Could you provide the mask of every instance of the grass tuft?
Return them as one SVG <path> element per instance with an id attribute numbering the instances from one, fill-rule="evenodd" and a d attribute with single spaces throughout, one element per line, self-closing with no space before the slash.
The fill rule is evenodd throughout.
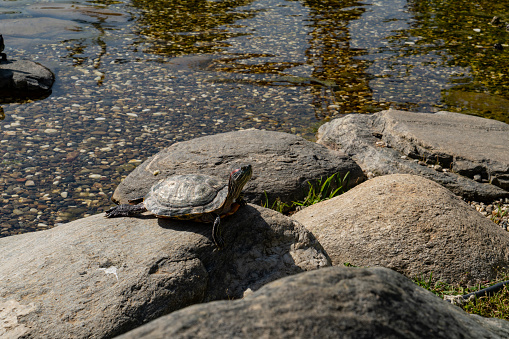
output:
<path id="1" fill-rule="evenodd" d="M 340 173 L 336 173 L 325 179 L 321 178 L 317 180 L 316 184 L 309 183 L 309 189 L 306 198 L 302 201 L 294 201 L 290 204 L 283 202 L 278 197 L 271 205 L 266 191 L 264 193 L 264 198 L 262 201 L 261 206 L 267 208 L 283 213 L 293 210 L 298 206 L 305 207 L 310 206 L 319 202 L 330 199 L 347 191 L 349 179 L 349 172 L 348 172 L 341 178 Z"/>
<path id="2" fill-rule="evenodd" d="M 509 320 L 509 287 L 507 284 L 503 289 L 497 292 L 492 297 L 482 297 L 467 301 L 462 307 L 467 313 L 476 314 L 485 317 L 494 317 L 502 319 Z M 509 280 L 509 273 L 500 274 L 500 277 L 492 281 L 486 282 L 475 286 L 467 287 L 459 285 L 452 285 L 439 281 L 432 283 L 432 274 L 427 278 L 423 275 L 417 278 L 414 278 L 414 282 L 418 285 L 432 292 L 442 298 L 447 295 L 463 295 L 483 289 L 503 281 Z"/>
<path id="3" fill-rule="evenodd" d="M 283 202 L 282 202 L 280 198 L 277 198 L 269 207 L 269 199 L 267 194 L 264 190 L 264 199 L 262 202 L 261 206 L 267 208 L 269 208 L 278 212 L 283 213 L 288 210 L 291 206 Z"/>
<path id="4" fill-rule="evenodd" d="M 349 173 L 348 171 L 342 179 L 339 173 L 336 173 L 329 177 L 324 180 L 321 178 L 317 181 L 316 188 L 312 183 L 308 182 L 309 186 L 309 190 L 307 195 L 304 201 L 298 202 L 291 202 L 296 206 L 301 206 L 305 207 L 310 206 L 319 202 L 330 199 L 345 192 L 346 192 L 348 184 L 349 178 Z"/>

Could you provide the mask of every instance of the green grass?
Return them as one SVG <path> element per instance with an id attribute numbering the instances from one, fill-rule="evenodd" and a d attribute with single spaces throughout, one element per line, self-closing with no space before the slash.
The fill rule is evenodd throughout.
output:
<path id="1" fill-rule="evenodd" d="M 491 216 L 491 221 L 496 222 L 494 223 L 499 224 L 503 217 L 507 214 L 509 210 L 502 210 L 502 206 L 498 204 L 497 208 L 497 212 Z"/>
<path id="2" fill-rule="evenodd" d="M 283 202 L 282 202 L 280 198 L 277 198 L 269 207 L 269 199 L 266 192 L 264 192 L 264 199 L 262 202 L 261 206 L 263 207 L 272 209 L 278 212 L 283 213 L 288 210 L 289 210 L 291 206 Z"/>
<path id="3" fill-rule="evenodd" d="M 283 202 L 278 198 L 270 205 L 269 200 L 267 193 L 265 191 L 261 206 L 266 208 L 270 208 L 281 213 L 284 213 L 293 210 L 298 206 L 307 207 L 322 201 L 330 199 L 347 191 L 349 176 L 349 171 L 342 178 L 338 172 L 326 178 L 319 178 L 314 185 L 308 181 L 309 187 L 307 195 L 302 201 L 294 201 L 290 204 Z"/>
<path id="4" fill-rule="evenodd" d="M 494 317 L 502 319 L 509 320 L 509 287 L 507 284 L 504 288 L 490 297 L 483 297 L 468 301 L 463 305 L 461 306 L 466 312 L 479 315 L 485 317 Z M 452 285 L 439 281 L 432 283 L 432 274 L 427 278 L 423 276 L 414 279 L 414 282 L 418 285 L 432 292 L 442 298 L 447 295 L 462 295 L 477 291 L 503 281 L 509 280 L 509 273 L 505 273 L 495 280 L 469 287 L 457 285 Z"/>
<path id="5" fill-rule="evenodd" d="M 309 182 L 309 189 L 308 193 L 306 197 L 303 201 L 299 202 L 293 202 L 294 205 L 299 206 L 307 207 L 322 201 L 330 199 L 347 191 L 349 177 L 349 173 L 348 171 L 342 179 L 340 174 L 336 173 L 329 177 L 324 180 L 321 178 L 318 180 L 316 186 Z"/>
<path id="6" fill-rule="evenodd" d="M 341 179 L 339 172 L 335 174 L 325 179 L 321 178 L 315 184 L 309 183 L 309 188 L 307 196 L 303 201 L 295 202 L 289 204 L 282 202 L 278 197 L 269 207 L 269 200 L 266 192 L 262 206 L 282 213 L 293 209 L 297 206 L 301 206 L 306 207 L 332 198 L 347 191 L 349 172 Z M 506 285 L 504 288 L 490 297 L 483 297 L 468 301 L 460 307 L 467 312 L 486 317 L 492 317 L 509 320 L 509 285 Z M 418 285 L 442 298 L 447 295 L 462 295 L 477 291 L 503 281 L 509 280 L 509 272 L 499 275 L 497 279 L 473 286 L 452 285 L 439 281 L 434 282 L 431 273 L 428 277 L 422 276 L 413 280 Z M 496 217 L 501 218 L 508 212 L 499 208 Z M 349 263 L 345 263 L 345 266 L 352 267 L 357 267 Z"/>
<path id="7" fill-rule="evenodd" d="M 482 297 L 468 301 L 460 307 L 469 314 L 476 314 L 484 317 L 497 318 L 509 320 L 509 285 L 505 285 L 503 289 L 499 291 L 490 297 Z M 509 272 L 499 273 L 497 279 L 473 286 L 467 287 L 465 286 L 448 284 L 441 281 L 433 282 L 432 272 L 427 278 L 423 275 L 413 279 L 414 283 L 423 288 L 430 291 L 442 299 L 446 296 L 450 296 L 463 295 L 483 289 L 496 284 L 500 282 L 509 280 Z M 351 267 L 359 267 L 349 263 L 344 263 L 344 266 Z"/>

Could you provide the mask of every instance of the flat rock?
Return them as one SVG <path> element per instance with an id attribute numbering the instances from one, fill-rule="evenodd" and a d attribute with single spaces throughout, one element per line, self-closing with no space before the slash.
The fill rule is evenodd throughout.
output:
<path id="1" fill-rule="evenodd" d="M 330 261 L 309 231 L 291 219 L 269 209 L 248 205 L 222 221 L 226 248 L 216 252 L 210 238 L 211 225 L 190 222 L 166 220 L 149 217 L 108 219 L 101 215 L 96 215 L 68 223 L 49 230 L 0 238 L 0 338 L 107 338 L 123 333 L 155 318 L 189 305 L 206 301 L 241 297 L 247 288 L 254 290 L 269 282 L 288 275 L 329 265 Z"/>
<path id="2" fill-rule="evenodd" d="M 509 196 L 509 131 L 509 125 L 502 122 L 463 114 L 447 112 L 429 113 L 416 113 L 393 110 L 388 110 L 371 115 L 350 115 L 340 119 L 336 119 L 324 125 L 319 129 L 317 142 L 333 149 L 342 150 L 351 156 L 361 167 L 364 171 L 377 175 L 400 173 L 417 174 L 437 182 L 448 188 L 456 194 L 471 200 L 490 202 Z M 438 171 L 430 167 L 437 164 L 449 172 Z M 418 164 L 419 160 L 429 166 Z"/>
<path id="3" fill-rule="evenodd" d="M 0 62 L 0 97 L 15 96 L 27 96 L 36 95 L 49 92 L 55 79 L 53 74 L 49 69 L 38 63 L 27 60 L 10 60 L 9 58 L 7 62 Z"/>
<path id="4" fill-rule="evenodd" d="M 148 192 L 151 186 L 160 180 L 174 174 L 189 174 L 201 173 L 221 177 L 226 181 L 231 170 L 239 165 L 250 163 L 253 167 L 253 176 L 243 190 L 244 198 L 248 201 L 259 204 L 266 192 L 270 202 L 279 197 L 284 203 L 304 199 L 309 189 L 308 182 L 340 172 L 343 177 L 349 171 L 351 187 L 364 179 L 363 172 L 355 162 L 341 152 L 330 150 L 323 146 L 306 140 L 298 136 L 286 133 L 258 130 L 243 130 L 202 137 L 171 145 L 145 161 L 126 177 L 115 190 L 112 200 L 118 203 L 125 203 L 130 199 L 142 197 Z"/>
<path id="5" fill-rule="evenodd" d="M 331 267 L 284 278 L 271 283 L 244 299 L 233 301 L 219 301 L 192 306 L 162 317 L 124 335 L 118 339 L 201 338 L 380 338 L 456 338 L 471 339 L 509 337 L 509 322 L 501 319 L 484 318 L 476 315 L 470 315 L 418 286 L 400 274 L 385 268 L 359 268 Z"/>
<path id="6" fill-rule="evenodd" d="M 71 20 L 60 19 L 48 17 L 40 17 L 17 19 L 3 19 L 0 23 L 0 30 L 5 40 L 5 46 L 11 46 L 11 41 L 20 38 L 32 38 L 36 39 L 41 37 L 48 39 L 68 38 L 68 34 L 72 34 L 76 36 L 76 30 L 85 27 L 81 24 Z"/>
<path id="7" fill-rule="evenodd" d="M 509 267 L 509 233 L 482 215 L 448 190 L 434 182 L 419 176 L 398 174 L 378 177 L 367 181 L 340 196 L 308 207 L 292 216 L 315 235 L 329 255 L 334 265 L 342 265 L 347 262 L 357 266 L 381 266 L 393 269 L 409 277 L 430 277 L 451 283 L 476 283 L 482 280 L 494 280 L 498 268 Z"/>
<path id="8" fill-rule="evenodd" d="M 9 48 L 33 50 L 34 46 L 72 39 L 85 39 L 97 36 L 98 32 L 90 23 L 90 18 L 83 20 L 73 20 L 73 13 L 67 16 L 63 15 L 60 19 L 44 15 L 44 13 L 30 13 L 34 17 L 27 17 L 27 15 L 22 18 L 14 19 L 4 19 L 0 20 L 0 34 L 2 34 L 5 40 L 7 57 L 9 58 Z M 53 5 L 60 8 L 60 4 L 54 2 L 43 4 L 49 7 Z M 27 2 L 27 7 L 31 6 Z"/>

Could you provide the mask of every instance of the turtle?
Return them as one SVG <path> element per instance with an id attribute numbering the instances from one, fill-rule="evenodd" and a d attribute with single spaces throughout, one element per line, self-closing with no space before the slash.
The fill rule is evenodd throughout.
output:
<path id="1" fill-rule="evenodd" d="M 235 169 L 230 173 L 228 184 L 219 178 L 201 174 L 195 174 L 173 175 L 161 180 L 152 186 L 150 190 L 144 197 L 133 200 L 129 200 L 129 204 L 121 204 L 113 207 L 106 211 L 106 217 L 133 216 L 148 211 L 160 218 L 169 218 L 183 220 L 190 220 L 207 223 L 213 223 L 212 232 L 212 239 L 219 250 L 225 245 L 220 233 L 220 219 L 236 212 L 239 207 L 246 204 L 241 195 L 242 189 L 252 175 L 252 165 L 245 165 Z"/>

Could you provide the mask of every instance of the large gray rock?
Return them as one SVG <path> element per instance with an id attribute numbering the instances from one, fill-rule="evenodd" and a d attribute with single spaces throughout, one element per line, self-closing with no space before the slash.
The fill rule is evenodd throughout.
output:
<path id="1" fill-rule="evenodd" d="M 275 281 L 242 300 L 213 302 L 189 307 L 160 318 L 122 336 L 118 339 L 201 338 L 386 338 L 432 338 L 457 339 L 509 338 L 509 322 L 499 319 L 491 319 L 469 314 L 416 285 L 398 273 L 384 268 L 356 268 L 334 267 L 300 274 Z"/>
<path id="2" fill-rule="evenodd" d="M 509 267 L 509 233 L 481 215 L 474 209 L 437 183 L 418 176 L 400 174 L 377 177 L 367 181 L 338 197 L 316 204 L 296 213 L 292 217 L 312 232 L 328 253 L 334 265 L 342 265 L 347 262 L 357 266 L 384 266 L 395 270 L 409 277 L 429 277 L 432 272 L 433 278 L 452 283 L 474 283 L 484 280 L 494 279 L 498 268 Z"/>
<path id="3" fill-rule="evenodd" d="M 54 81 L 54 74 L 47 68 L 38 63 L 26 60 L 9 60 L 6 62 L 0 62 L 0 97 L 15 96 L 26 96 L 35 95 L 48 92 L 51 88 Z"/>
<path id="4" fill-rule="evenodd" d="M 269 282 L 284 276 L 329 265 L 330 261 L 312 235 L 298 223 L 274 211 L 249 205 L 223 220 L 223 234 L 226 244 L 225 249 L 216 252 L 210 238 L 211 226 L 192 222 L 165 220 L 151 217 L 106 219 L 103 215 L 96 215 L 56 227 L 50 230 L 0 238 L 0 338 L 105 338 L 123 333 L 155 318 L 195 303 L 224 298 L 239 298 L 248 287 L 254 290 Z"/>
<path id="5" fill-rule="evenodd" d="M 509 125 L 502 122 L 452 112 L 424 113 L 416 113 L 393 110 L 388 110 L 371 115 L 350 115 L 340 119 L 336 119 L 324 125 L 319 129 L 317 142 L 333 149 L 342 150 L 351 156 L 365 172 L 371 172 L 375 175 L 399 173 L 417 174 L 437 182 L 448 188 L 456 194 L 471 200 L 492 202 L 497 199 L 509 196 L 509 131 Z M 449 172 L 438 171 L 430 167 L 418 165 L 416 159 L 431 165 L 439 164 Z M 482 182 L 473 180 L 477 176 Z"/>
<path id="6" fill-rule="evenodd" d="M 350 171 L 350 187 L 363 180 L 364 176 L 359 166 L 341 152 L 330 150 L 325 147 L 291 134 L 259 130 L 243 130 L 198 138 L 174 144 L 148 159 L 127 176 L 115 190 L 112 200 L 116 202 L 125 203 L 130 199 L 143 197 L 154 183 L 173 174 L 202 173 L 227 179 L 231 169 L 240 164 L 249 163 L 253 166 L 253 176 L 244 189 L 244 196 L 248 202 L 259 203 L 265 192 L 271 202 L 278 198 L 285 202 L 297 201 L 305 197 L 309 188 L 308 182 L 340 172 L 342 176 Z"/>

